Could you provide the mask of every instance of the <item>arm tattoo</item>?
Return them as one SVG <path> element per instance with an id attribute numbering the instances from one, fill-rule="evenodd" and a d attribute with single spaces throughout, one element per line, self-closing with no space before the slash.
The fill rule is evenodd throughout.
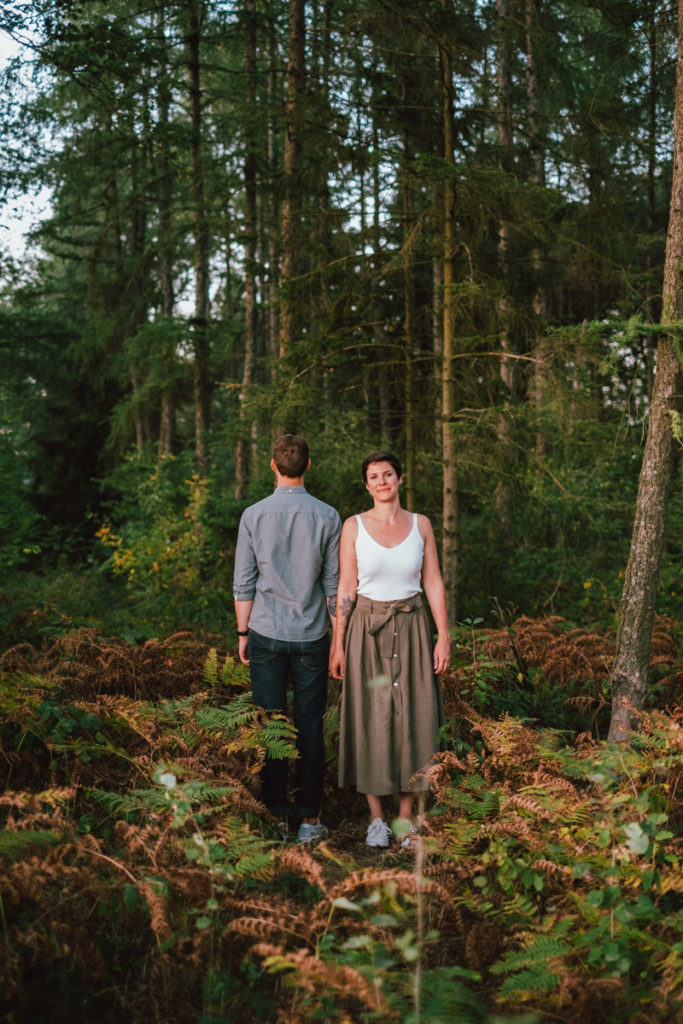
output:
<path id="1" fill-rule="evenodd" d="M 326 600 L 327 600 L 327 605 L 329 616 L 336 619 L 337 609 L 337 599 L 336 594 L 333 596 L 328 596 Z"/>
<path id="2" fill-rule="evenodd" d="M 351 597 L 343 597 L 339 603 L 339 615 L 341 624 L 345 627 L 351 615 L 355 602 Z"/>

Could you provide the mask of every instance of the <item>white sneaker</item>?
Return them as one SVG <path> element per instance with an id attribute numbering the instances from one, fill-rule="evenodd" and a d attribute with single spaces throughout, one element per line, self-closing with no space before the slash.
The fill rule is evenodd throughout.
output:
<path id="1" fill-rule="evenodd" d="M 418 831 L 412 823 L 408 831 L 405 835 L 400 844 L 400 848 L 401 850 L 414 852 L 417 845 L 418 837 Z"/>
<path id="2" fill-rule="evenodd" d="M 299 843 L 309 843 L 320 840 L 328 835 L 328 829 L 318 820 L 315 824 L 311 824 L 303 822 L 299 826 L 297 839 Z"/>
<path id="3" fill-rule="evenodd" d="M 391 829 L 381 818 L 377 817 L 370 823 L 367 831 L 366 844 L 371 847 L 377 847 L 386 848 L 389 846 L 389 842 L 391 835 Z"/>

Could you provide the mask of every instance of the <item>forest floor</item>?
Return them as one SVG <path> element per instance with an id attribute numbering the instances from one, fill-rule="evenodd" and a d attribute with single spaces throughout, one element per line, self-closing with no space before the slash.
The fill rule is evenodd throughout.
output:
<path id="1" fill-rule="evenodd" d="M 197 638 L 188 632 L 135 645 L 85 628 L 38 643 L 20 643 L 0 654 L 0 773 L 0 1017 L 9 1024 L 41 1022 L 221 1022 L 400 1021 L 409 1024 L 497 1021 L 657 1024 L 683 1021 L 683 812 L 679 795 L 683 773 L 683 671 L 678 624 L 659 619 L 652 638 L 652 700 L 631 747 L 608 746 L 610 635 L 552 619 L 520 619 L 508 629 L 463 632 L 456 643 L 452 669 L 442 680 L 449 733 L 429 772 L 432 791 L 415 852 L 366 848 L 367 809 L 363 797 L 336 787 L 339 686 L 331 682 L 322 817 L 331 833 L 314 848 L 281 841 L 259 798 L 258 767 L 264 752 L 287 742 L 286 723 L 266 719 L 249 705 L 248 676 L 222 637 Z"/>

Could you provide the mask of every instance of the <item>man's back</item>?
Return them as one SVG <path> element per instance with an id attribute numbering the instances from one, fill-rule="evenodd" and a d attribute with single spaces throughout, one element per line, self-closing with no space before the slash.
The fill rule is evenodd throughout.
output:
<path id="1" fill-rule="evenodd" d="M 292 641 L 319 639 L 327 632 L 326 597 L 334 597 L 337 589 L 340 518 L 335 509 L 310 495 L 303 486 L 277 486 L 272 495 L 246 509 L 241 518 L 235 562 L 234 593 L 237 600 L 254 600 L 248 627 L 263 636 Z"/>

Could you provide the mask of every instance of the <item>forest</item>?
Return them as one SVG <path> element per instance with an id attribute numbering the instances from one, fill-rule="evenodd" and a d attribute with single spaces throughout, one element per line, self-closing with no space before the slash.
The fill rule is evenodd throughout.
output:
<path id="1" fill-rule="evenodd" d="M 0 1017 L 9 1023 L 226 1024 L 382 1021 L 409 1024 L 681 1024 L 683 1017 L 682 753 L 683 141 L 683 0 L 6 0 L 0 7 L 0 35 L 12 48 L 1 67 L 0 279 Z M 367 851 L 363 800 L 336 786 L 340 686 L 330 680 L 323 817 L 331 836 L 312 849 L 281 842 L 260 798 L 258 771 L 265 755 L 295 757 L 293 726 L 252 707 L 248 673 L 237 657 L 232 588 L 235 543 L 242 510 L 272 491 L 272 441 L 283 431 L 305 435 L 312 451 L 307 488 L 346 517 L 369 505 L 359 466 L 367 452 L 384 447 L 402 459 L 404 507 L 429 515 L 438 543 L 452 637 L 452 667 L 444 674 L 445 748 L 429 767 L 432 790 L 414 853 Z M 15 209 L 32 221 L 23 249 L 9 246 L 8 224 Z"/>

